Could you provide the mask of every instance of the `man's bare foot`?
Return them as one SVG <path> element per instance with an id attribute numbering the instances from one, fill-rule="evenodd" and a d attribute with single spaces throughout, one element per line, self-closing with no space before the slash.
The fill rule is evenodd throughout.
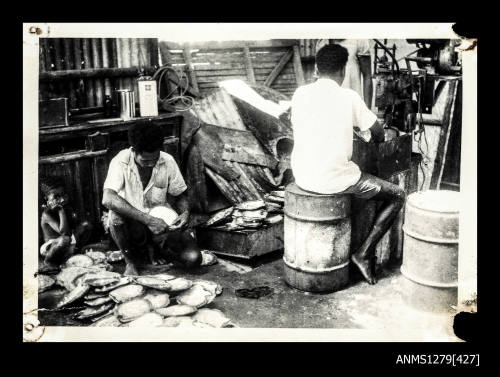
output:
<path id="1" fill-rule="evenodd" d="M 353 262 L 358 268 L 367 282 L 372 285 L 376 284 L 377 280 L 373 274 L 372 275 L 372 270 L 370 260 L 362 259 L 356 256 L 356 254 L 351 255 L 351 259 Z"/>
<path id="2" fill-rule="evenodd" d="M 157 255 L 159 252 L 159 250 L 155 249 L 152 245 L 148 245 L 148 257 L 150 265 L 155 266 L 162 265 L 166 264 L 166 260 L 162 257 Z"/>
<path id="3" fill-rule="evenodd" d="M 139 275 L 137 270 L 134 264 L 128 263 L 127 262 L 126 267 L 124 272 L 124 276 L 135 276 Z"/>
<path id="4" fill-rule="evenodd" d="M 163 265 L 166 264 L 166 260 L 162 258 L 156 258 L 150 263 L 155 266 L 159 265 Z"/>

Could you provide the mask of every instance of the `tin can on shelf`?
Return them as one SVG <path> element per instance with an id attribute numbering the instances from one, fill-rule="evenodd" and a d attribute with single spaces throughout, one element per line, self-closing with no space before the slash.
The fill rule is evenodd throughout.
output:
<path id="1" fill-rule="evenodd" d="M 121 89 L 116 91 L 117 95 L 117 102 L 119 111 L 119 115 L 121 119 L 126 120 L 131 119 L 135 117 L 135 95 L 133 90 L 127 89 Z"/>

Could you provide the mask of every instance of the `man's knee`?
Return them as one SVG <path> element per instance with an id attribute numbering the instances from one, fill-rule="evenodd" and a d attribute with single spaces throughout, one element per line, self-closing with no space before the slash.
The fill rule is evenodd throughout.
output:
<path id="1" fill-rule="evenodd" d="M 55 243 L 54 247 L 60 248 L 69 247 L 69 246 L 71 243 L 71 237 L 67 236 L 60 236 Z"/>
<path id="2" fill-rule="evenodd" d="M 197 248 L 188 248 L 181 253 L 180 258 L 179 258 L 181 263 L 187 268 L 194 268 L 200 266 L 202 261 L 202 256 L 201 251 Z"/>
<path id="3" fill-rule="evenodd" d="M 93 226 L 91 222 L 87 221 L 83 221 L 81 224 L 82 229 L 87 232 L 92 230 L 93 228 Z"/>
<path id="4" fill-rule="evenodd" d="M 112 226 L 121 226 L 125 225 L 125 219 L 121 216 L 114 212 L 111 212 L 110 210 L 109 219 L 109 225 Z"/>
<path id="5" fill-rule="evenodd" d="M 406 192 L 401 187 L 397 186 L 395 187 L 397 187 L 395 195 L 396 196 L 396 200 L 402 205 L 400 206 L 404 205 L 406 198 Z"/>

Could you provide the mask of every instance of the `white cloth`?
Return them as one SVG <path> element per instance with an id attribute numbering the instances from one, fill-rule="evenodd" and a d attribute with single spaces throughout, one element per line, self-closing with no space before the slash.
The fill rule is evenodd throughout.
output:
<path id="1" fill-rule="evenodd" d="M 106 179 L 104 183 L 104 189 L 111 189 L 115 191 L 137 209 L 147 213 L 155 206 L 162 205 L 172 208 L 167 202 L 167 193 L 173 196 L 178 196 L 187 189 L 187 187 L 177 164 L 172 156 L 165 152 L 161 151 L 159 159 L 153 169 L 149 183 L 144 190 L 134 158 L 134 152 L 130 148 L 121 151 L 111 160 Z"/>
<path id="2" fill-rule="evenodd" d="M 366 131 L 374 124 L 377 119 L 376 115 L 370 111 L 359 95 L 353 90 L 341 87 L 333 80 L 321 78 L 315 82 L 298 88 L 293 96 L 291 117 L 294 139 L 294 145 L 291 157 L 291 166 L 297 184 L 303 189 L 326 194 L 341 192 L 358 181 L 361 174 L 358 166 L 351 161 L 353 142 L 353 127 L 358 127 L 361 131 Z"/>
<path id="3" fill-rule="evenodd" d="M 346 68 L 345 77 L 341 87 L 353 89 L 361 96 L 363 96 L 362 76 L 358 59 L 361 56 L 371 56 L 369 40 L 365 39 L 346 39 L 342 40 L 333 40 L 333 43 L 338 44 L 344 47 L 348 50 L 348 60 L 346 64 Z M 317 41 L 316 52 L 324 46 L 330 43 L 328 39 L 321 39 Z"/>

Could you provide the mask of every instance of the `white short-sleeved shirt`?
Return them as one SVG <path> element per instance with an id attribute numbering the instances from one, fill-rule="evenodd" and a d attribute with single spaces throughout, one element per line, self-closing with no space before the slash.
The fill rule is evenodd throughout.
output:
<path id="1" fill-rule="evenodd" d="M 358 57 L 363 56 L 371 56 L 369 40 L 365 39 L 346 39 L 342 40 L 333 40 L 333 43 L 338 44 L 344 47 L 348 50 L 348 60 L 346 64 L 345 77 L 341 87 L 353 89 L 361 96 L 363 96 L 362 77 Z M 330 43 L 328 39 L 321 39 L 317 41 L 316 52 L 324 46 Z"/>
<path id="2" fill-rule="evenodd" d="M 340 87 L 336 81 L 330 79 L 320 78 L 315 82 L 298 88 L 293 95 L 291 109 L 291 119 L 293 128 L 294 144 L 291 156 L 291 166 L 297 184 L 303 189 L 326 194 L 341 192 L 358 181 L 361 175 L 359 167 L 351 161 L 353 144 L 353 127 L 357 127 L 362 131 L 366 131 L 374 124 L 377 119 L 376 115 L 370 111 L 359 95 L 354 90 Z"/>
<path id="3" fill-rule="evenodd" d="M 177 164 L 172 156 L 165 152 L 161 151 L 157 162 L 153 169 L 150 180 L 145 189 L 143 187 L 134 157 L 134 152 L 131 147 L 119 152 L 111 161 L 109 167 L 107 176 L 104 185 L 104 189 L 111 189 L 115 191 L 137 209 L 147 213 L 152 208 L 159 205 L 163 205 L 171 207 L 167 201 L 167 193 L 173 196 L 178 196 L 187 189 L 187 187 Z"/>

